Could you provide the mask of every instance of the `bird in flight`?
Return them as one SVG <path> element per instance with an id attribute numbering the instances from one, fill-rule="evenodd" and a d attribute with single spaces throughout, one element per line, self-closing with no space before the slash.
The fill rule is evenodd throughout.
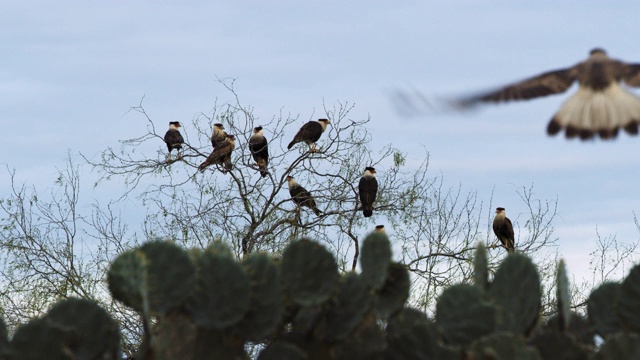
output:
<path id="1" fill-rule="evenodd" d="M 576 81 L 580 84 L 577 92 L 564 102 L 560 109 L 552 118 L 547 127 L 547 133 L 552 136 L 564 131 L 567 138 L 593 139 L 596 135 L 603 139 L 614 139 L 621 128 L 630 135 L 638 135 L 638 122 L 640 122 L 640 98 L 623 87 L 621 83 L 633 87 L 640 87 L 640 63 L 628 63 L 608 57 L 604 49 L 596 48 L 591 51 L 587 59 L 571 67 L 554 70 L 502 87 L 496 90 L 452 101 L 455 107 L 466 108 L 482 102 L 503 102 L 530 99 L 564 92 Z"/>
<path id="2" fill-rule="evenodd" d="M 495 210 L 496 215 L 493 222 L 493 229 L 496 236 L 509 253 L 514 252 L 515 248 L 515 244 L 514 233 L 511 221 L 506 216 L 505 212 L 505 208 L 499 207 Z M 495 248 L 495 242 L 492 246 L 492 248 Z"/>
<path id="3" fill-rule="evenodd" d="M 316 143 L 326 129 L 326 128 L 329 123 L 329 119 L 320 119 L 316 121 L 310 121 L 303 125 L 299 131 L 295 135 L 293 140 L 288 144 L 287 149 L 291 149 L 296 143 L 304 141 L 309 147 L 309 153 L 320 152 L 316 147 Z"/>

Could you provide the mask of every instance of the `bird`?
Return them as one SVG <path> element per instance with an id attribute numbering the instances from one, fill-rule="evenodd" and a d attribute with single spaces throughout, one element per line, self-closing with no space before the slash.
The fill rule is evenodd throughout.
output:
<path id="1" fill-rule="evenodd" d="M 515 244 L 514 233 L 511 221 L 506 216 L 505 212 L 505 208 L 501 207 L 497 207 L 495 211 L 496 215 L 493 222 L 493 229 L 496 236 L 509 253 L 513 253 L 515 248 Z M 495 242 L 491 247 L 495 248 Z"/>
<path id="2" fill-rule="evenodd" d="M 371 217 L 373 212 L 373 204 L 376 198 L 378 188 L 378 184 L 375 176 L 376 172 L 373 167 L 366 167 L 364 174 L 360 179 L 358 186 L 359 194 L 360 201 L 362 205 L 363 213 L 364 217 Z"/>
<path id="3" fill-rule="evenodd" d="M 235 147 L 235 135 L 227 135 L 227 138 L 219 144 L 207 158 L 204 162 L 199 165 L 198 170 L 202 172 L 206 169 L 205 168 L 213 164 L 223 165 L 223 172 L 226 172 L 232 170 L 233 166 L 231 162 L 231 154 Z"/>
<path id="4" fill-rule="evenodd" d="M 268 147 L 268 143 L 267 139 L 263 136 L 263 130 L 262 126 L 254 127 L 253 133 L 249 140 L 249 148 L 253 158 L 256 162 L 259 169 L 262 177 L 266 177 L 268 173 L 267 169 L 269 158 Z"/>
<path id="5" fill-rule="evenodd" d="M 227 138 L 227 134 L 224 130 L 224 126 L 220 123 L 215 123 L 214 126 L 213 131 L 211 137 L 211 143 L 214 150 L 215 150 L 217 146 L 218 146 Z"/>
<path id="6" fill-rule="evenodd" d="M 385 235 L 386 235 L 386 233 L 384 225 L 377 225 L 374 230 L 374 232 L 379 233 Z"/>
<path id="7" fill-rule="evenodd" d="M 454 101 L 453 106 L 465 108 L 480 102 L 504 102 L 512 100 L 525 100 L 564 92 L 576 81 L 580 84 L 577 92 L 566 100 L 549 122 L 546 130 L 548 135 L 553 136 L 564 130 L 566 138 L 578 137 L 582 140 L 593 139 L 596 134 L 603 140 L 614 139 L 621 128 L 631 135 L 637 135 L 640 118 L 640 98 L 621 86 L 621 82 L 630 87 L 640 87 L 640 63 L 627 63 L 608 57 L 606 51 L 600 48 L 594 48 L 586 60 L 570 67 L 549 71 L 515 83 L 509 84 L 496 90 Z"/>
<path id="8" fill-rule="evenodd" d="M 312 209 L 317 216 L 321 216 L 322 212 L 318 208 L 314 199 L 310 192 L 296 182 L 296 180 L 291 176 L 287 176 L 286 179 L 289 188 L 289 192 L 292 199 L 300 208 L 304 206 Z"/>
<path id="9" fill-rule="evenodd" d="M 172 121 L 174 122 L 169 122 L 169 127 L 168 131 L 164 134 L 164 140 L 167 145 L 168 151 L 169 153 L 167 159 L 169 162 L 171 159 L 171 153 L 173 149 L 176 149 L 178 158 L 180 158 L 180 153 L 179 153 L 182 148 L 182 144 L 184 143 L 184 139 L 181 134 L 179 130 L 181 126 L 180 122 L 176 121 Z"/>
<path id="10" fill-rule="evenodd" d="M 319 139 L 329 123 L 329 119 L 319 119 L 316 121 L 310 121 L 303 125 L 294 137 L 292 141 L 288 144 L 287 149 L 291 149 L 296 143 L 304 141 L 309 147 L 309 152 L 311 153 L 318 152 L 315 144 Z"/>

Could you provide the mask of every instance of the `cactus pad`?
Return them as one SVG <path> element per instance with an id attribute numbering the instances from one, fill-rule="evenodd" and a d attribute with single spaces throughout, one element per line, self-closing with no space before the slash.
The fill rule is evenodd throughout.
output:
<path id="1" fill-rule="evenodd" d="M 142 252 L 134 249 L 120 254 L 111 264 L 107 276 L 110 291 L 113 297 L 128 306 L 138 311 L 143 311 L 143 303 L 147 293 L 147 272 L 145 263 L 146 261 Z"/>
<path id="2" fill-rule="evenodd" d="M 279 323 L 283 313 L 283 296 L 281 286 L 280 270 L 271 257 L 263 253 L 252 254 L 242 264 L 250 279 L 251 289 L 251 303 L 249 309 L 242 320 L 236 326 L 237 331 L 247 339 L 253 341 L 259 341 L 272 333 Z"/>
<path id="3" fill-rule="evenodd" d="M 410 286 L 410 277 L 408 271 L 404 265 L 397 263 L 390 263 L 388 270 L 388 275 L 383 287 L 379 291 L 374 300 L 374 308 L 377 315 L 381 318 L 386 318 L 398 311 L 402 309 L 409 296 Z"/>
<path id="4" fill-rule="evenodd" d="M 566 271 L 564 260 L 561 259 L 558 265 L 556 286 L 557 286 L 556 293 L 558 316 L 558 324 L 560 330 L 567 330 L 569 327 L 571 318 L 570 305 L 569 283 Z"/>
<path id="5" fill-rule="evenodd" d="M 474 284 L 483 290 L 488 290 L 489 286 L 488 271 L 488 267 L 486 251 L 485 246 L 481 243 L 479 243 L 475 252 L 474 265 Z"/>
<path id="6" fill-rule="evenodd" d="M 494 306 L 483 299 L 483 292 L 477 286 L 466 284 L 458 284 L 445 289 L 438 299 L 436 307 L 436 321 L 445 342 L 452 345 L 464 345 L 492 332 L 496 325 L 496 310 Z"/>
<path id="7" fill-rule="evenodd" d="M 635 332 L 640 332 L 640 265 L 636 265 L 622 283 L 617 303 L 617 308 L 620 319 L 628 328 Z"/>
<path id="8" fill-rule="evenodd" d="M 373 289 L 378 290 L 383 286 L 387 277 L 387 270 L 391 261 L 391 245 L 386 235 L 378 233 L 371 233 L 364 239 L 361 252 L 360 263 L 362 271 L 361 275 L 365 284 Z"/>
<path id="9" fill-rule="evenodd" d="M 489 295 L 498 308 L 498 330 L 514 332 L 520 334 L 526 334 L 535 326 L 541 304 L 541 292 L 539 276 L 535 266 L 528 257 L 516 253 L 508 256 L 498 269 L 490 286 Z"/>
<path id="10" fill-rule="evenodd" d="M 438 346 L 435 325 L 428 320 L 425 314 L 415 309 L 409 308 L 405 308 L 399 313 L 390 319 L 386 328 L 388 345 L 385 354 L 385 358 L 390 359 L 428 359 L 435 358 L 435 352 Z"/>
<path id="11" fill-rule="evenodd" d="M 197 257 L 197 279 L 193 296 L 189 299 L 187 306 L 190 310 L 196 325 L 214 329 L 222 329 L 235 324 L 239 322 L 248 310 L 251 303 L 251 289 L 249 276 L 235 260 L 222 252 L 205 251 Z"/>
<path id="12" fill-rule="evenodd" d="M 346 338 L 354 329 L 361 320 L 370 307 L 371 299 L 366 286 L 358 275 L 354 273 L 348 273 L 341 278 L 338 287 L 338 294 L 331 300 L 322 320 L 321 332 L 325 341 L 332 342 Z"/>
<path id="13" fill-rule="evenodd" d="M 470 351 L 473 355 L 467 353 L 465 358 L 478 359 L 511 360 L 515 359 L 522 360 L 542 360 L 536 349 L 527 345 L 524 341 L 522 337 L 511 333 L 495 333 L 489 336 L 484 337 L 474 342 L 470 347 Z"/>
<path id="14" fill-rule="evenodd" d="M 333 255 L 318 243 L 305 239 L 291 243 L 285 250 L 281 261 L 282 280 L 285 288 L 293 301 L 303 306 L 312 306 L 321 304 L 327 300 L 333 293 L 337 284 L 338 278 L 337 265 Z"/>
<path id="15" fill-rule="evenodd" d="M 621 287 L 620 283 L 607 282 L 601 285 L 590 294 L 587 303 L 587 310 L 590 321 L 599 335 L 605 338 L 609 335 L 621 330 L 621 322 L 616 312 L 615 305 L 618 299 Z"/>

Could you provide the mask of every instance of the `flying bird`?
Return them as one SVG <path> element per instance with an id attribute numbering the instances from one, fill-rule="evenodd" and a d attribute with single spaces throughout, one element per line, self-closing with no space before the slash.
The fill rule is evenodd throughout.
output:
<path id="1" fill-rule="evenodd" d="M 510 253 L 514 252 L 515 246 L 514 231 L 510 219 L 506 217 L 505 208 L 499 207 L 495 211 L 496 215 L 493 222 L 493 229 L 496 236 L 502 244 Z M 495 248 L 495 242 L 492 247 Z"/>
<path id="2" fill-rule="evenodd" d="M 235 147 L 235 135 L 227 135 L 226 139 L 220 143 L 218 145 L 214 150 L 207 158 L 204 162 L 199 165 L 198 170 L 202 172 L 206 169 L 205 168 L 213 164 L 222 165 L 224 166 L 223 172 L 226 172 L 232 170 L 233 166 L 231 162 L 231 154 Z"/>
<path id="3" fill-rule="evenodd" d="M 386 235 L 386 231 L 384 225 L 377 225 L 374 230 L 374 232 Z"/>
<path id="4" fill-rule="evenodd" d="M 214 126 L 212 134 L 210 140 L 211 138 L 211 143 L 214 150 L 226 139 L 228 135 L 227 134 L 224 130 L 224 126 L 220 123 L 215 123 Z"/>
<path id="5" fill-rule="evenodd" d="M 362 205 L 363 213 L 364 217 L 371 217 L 373 212 L 373 204 L 376 198 L 378 188 L 378 184 L 375 176 L 376 172 L 373 167 L 366 167 L 364 174 L 360 179 L 358 187 L 359 191 L 359 195 L 360 201 Z"/>
<path id="6" fill-rule="evenodd" d="M 318 208 L 314 199 L 310 192 L 296 182 L 296 180 L 291 176 L 287 176 L 286 180 L 287 180 L 290 195 L 293 201 L 300 207 L 304 206 L 312 209 L 317 216 L 321 216 L 322 212 Z"/>
<path id="7" fill-rule="evenodd" d="M 454 104 L 463 108 L 468 107 L 480 102 L 504 102 L 512 100 L 525 100 L 564 92 L 577 80 L 579 84 L 579 90 L 563 103 L 560 109 L 552 118 L 547 127 L 547 133 L 553 136 L 564 130 L 567 138 L 578 137 L 582 140 L 592 139 L 597 134 L 602 139 L 612 139 L 616 137 L 620 128 L 624 129 L 628 134 L 637 135 L 640 118 L 640 98 L 621 86 L 621 82 L 632 87 L 640 87 L 640 63 L 627 63 L 608 57 L 604 49 L 596 48 L 591 51 L 587 59 L 571 67 L 549 71 L 522 81 L 507 85 L 497 90 L 455 101 Z"/>
<path id="8" fill-rule="evenodd" d="M 167 145 L 168 151 L 169 152 L 167 160 L 170 161 L 171 159 L 171 153 L 173 149 L 176 149 L 177 155 L 180 159 L 180 151 L 182 148 L 182 144 L 184 143 L 184 139 L 181 134 L 179 130 L 181 126 L 180 122 L 176 121 L 169 123 L 169 130 L 165 133 L 164 140 Z"/>
<path id="9" fill-rule="evenodd" d="M 266 139 L 263 134 L 263 130 L 262 126 L 254 127 L 254 132 L 249 141 L 249 148 L 253 158 L 256 162 L 259 169 L 262 177 L 266 177 L 268 173 L 267 169 L 269 158 L 268 147 L 268 143 Z"/>
<path id="10" fill-rule="evenodd" d="M 294 137 L 294 139 L 288 144 L 287 148 L 290 149 L 297 143 L 304 141 L 309 147 L 309 153 L 318 152 L 315 144 L 319 139 L 329 123 L 329 119 L 320 119 L 316 121 L 310 121 L 303 125 Z"/>

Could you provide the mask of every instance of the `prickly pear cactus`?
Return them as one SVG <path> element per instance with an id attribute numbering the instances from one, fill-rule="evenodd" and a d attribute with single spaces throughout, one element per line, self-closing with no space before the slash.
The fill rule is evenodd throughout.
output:
<path id="1" fill-rule="evenodd" d="M 362 246 L 361 257 L 360 262 L 362 270 L 362 277 L 364 284 L 378 291 L 384 285 L 387 278 L 388 270 L 391 260 L 391 248 L 390 243 L 386 235 L 378 233 L 370 233 L 365 239 Z"/>
<path id="2" fill-rule="evenodd" d="M 321 304 L 330 298 L 336 286 L 338 279 L 337 265 L 332 254 L 320 245 L 308 239 L 303 239 L 292 243 L 285 249 L 281 263 L 283 284 L 288 294 L 293 301 L 303 306 L 312 306 Z"/>
<path id="3" fill-rule="evenodd" d="M 508 255 L 498 269 L 489 288 L 488 294 L 492 301 L 497 306 L 498 312 L 496 330 L 512 332 L 525 335 L 529 333 L 536 323 L 541 304 L 541 295 L 540 280 L 535 266 L 528 257 L 517 253 Z"/>
<path id="4" fill-rule="evenodd" d="M 486 300 L 482 290 L 475 286 L 467 284 L 458 284 L 445 289 L 438 299 L 436 307 L 436 321 L 441 334 L 445 343 L 452 345 L 467 345 L 483 336 L 490 334 L 495 330 L 496 326 L 497 309 L 494 305 Z"/>
<path id="5" fill-rule="evenodd" d="M 612 334 L 622 330 L 622 324 L 617 312 L 616 305 L 619 297 L 621 285 L 620 283 L 607 282 L 601 285 L 592 292 L 587 301 L 587 310 L 590 322 L 592 323 L 596 331 L 601 337 L 605 338 Z"/>
<path id="6" fill-rule="evenodd" d="M 617 301 L 617 309 L 619 318 L 625 327 L 637 333 L 640 333 L 640 265 L 636 265 L 630 272 L 629 274 L 622 283 Z"/>
<path id="7" fill-rule="evenodd" d="M 248 311 L 251 304 L 251 288 L 249 276 L 239 263 L 227 255 L 225 251 L 217 252 L 209 249 L 196 258 L 197 268 L 196 284 L 193 292 L 186 305 L 190 312 L 196 325 L 220 330 L 238 323 Z"/>

